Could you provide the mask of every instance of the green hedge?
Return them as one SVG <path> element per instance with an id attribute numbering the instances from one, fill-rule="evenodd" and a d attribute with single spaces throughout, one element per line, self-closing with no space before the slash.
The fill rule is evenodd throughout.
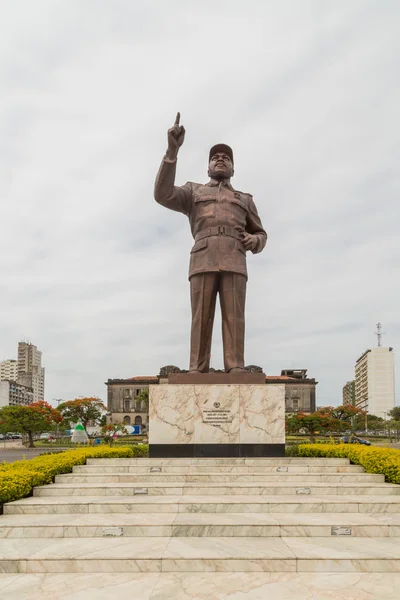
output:
<path id="1" fill-rule="evenodd" d="M 70 473 L 75 465 L 82 465 L 86 463 L 87 458 L 121 458 L 144 457 L 148 456 L 148 445 L 140 445 L 142 446 L 113 448 L 105 447 L 78 449 L 39 456 L 31 460 L 24 460 L 11 463 L 4 463 L 0 465 L 0 504 L 20 499 L 30 495 L 33 487 L 48 484 L 54 481 L 54 477 L 59 474 Z"/>
<path id="2" fill-rule="evenodd" d="M 325 457 L 348 458 L 355 464 L 363 466 L 368 473 L 373 473 L 384 474 L 387 482 L 400 484 L 400 450 L 387 448 L 373 447 L 351 444 L 303 444 L 298 446 L 298 455 L 310 457 Z"/>

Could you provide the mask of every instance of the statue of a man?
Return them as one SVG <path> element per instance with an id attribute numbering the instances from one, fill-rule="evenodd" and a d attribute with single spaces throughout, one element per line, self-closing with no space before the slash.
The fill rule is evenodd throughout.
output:
<path id="1" fill-rule="evenodd" d="M 247 277 L 246 250 L 254 254 L 262 251 L 266 243 L 267 237 L 251 195 L 235 190 L 229 182 L 234 173 L 233 149 L 222 143 L 212 147 L 209 154 L 208 183 L 204 184 L 188 182 L 181 187 L 174 186 L 178 151 L 184 141 L 185 129 L 180 124 L 179 112 L 173 127 L 168 130 L 168 147 L 156 179 L 154 197 L 159 204 L 188 216 L 195 243 L 191 251 L 189 274 L 192 315 L 190 361 L 190 372 L 209 372 L 212 333 L 217 292 L 219 296 L 222 316 L 222 333 L 225 371 L 232 373 L 242 372 L 244 368 L 245 301 Z"/>

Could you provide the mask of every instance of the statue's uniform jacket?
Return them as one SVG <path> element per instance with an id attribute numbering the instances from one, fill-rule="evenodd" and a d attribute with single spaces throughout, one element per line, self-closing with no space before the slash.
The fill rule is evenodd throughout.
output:
<path id="1" fill-rule="evenodd" d="M 191 250 L 189 273 L 192 315 L 190 362 L 189 370 L 193 371 L 208 372 L 210 361 L 211 343 L 216 297 L 219 293 L 222 318 L 222 332 L 224 352 L 224 363 L 226 372 L 235 368 L 244 369 L 245 302 L 247 274 L 246 259 L 246 250 L 242 242 L 242 237 L 245 231 L 257 237 L 257 243 L 253 253 L 261 252 L 266 243 L 267 235 L 263 228 L 251 195 L 237 191 L 227 182 L 222 182 L 211 179 L 209 183 L 203 184 L 188 182 L 182 187 L 175 186 L 176 161 L 164 157 L 156 179 L 154 197 L 159 204 L 188 216 L 195 243 Z"/>
<path id="2" fill-rule="evenodd" d="M 176 163 L 164 157 L 155 182 L 155 199 L 159 204 L 188 216 L 195 243 L 191 250 L 189 278 L 199 273 L 226 271 L 241 274 L 247 278 L 246 250 L 241 240 L 242 234 L 246 232 L 257 236 L 257 245 L 253 253 L 261 252 L 266 243 L 267 235 L 263 228 L 251 195 L 235 190 L 229 183 L 212 180 L 206 184 L 188 182 L 180 187 L 174 186 Z"/>

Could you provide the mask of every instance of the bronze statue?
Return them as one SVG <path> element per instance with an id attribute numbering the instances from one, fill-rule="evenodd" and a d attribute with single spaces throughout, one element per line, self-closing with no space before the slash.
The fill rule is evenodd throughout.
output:
<path id="1" fill-rule="evenodd" d="M 217 144 L 210 149 L 208 174 L 211 180 L 206 184 L 188 182 L 182 187 L 174 186 L 178 151 L 184 141 L 185 129 L 180 124 L 180 112 L 173 127 L 168 130 L 168 147 L 156 178 L 154 197 L 159 204 L 188 216 L 195 243 L 191 251 L 189 274 L 191 293 L 192 325 L 191 330 L 190 372 L 205 373 L 209 371 L 211 344 L 216 298 L 219 292 L 222 320 L 222 331 L 225 372 L 236 373 L 244 371 L 245 296 L 247 279 L 246 252 L 260 253 L 266 244 L 267 237 L 251 195 L 235 190 L 229 182 L 234 173 L 234 162 L 232 149 L 224 144 Z"/>

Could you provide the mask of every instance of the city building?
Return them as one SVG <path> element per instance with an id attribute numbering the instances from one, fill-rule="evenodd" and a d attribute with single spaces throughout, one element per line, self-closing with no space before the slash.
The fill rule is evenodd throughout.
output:
<path id="1" fill-rule="evenodd" d="M 141 425 L 144 432 L 148 429 L 148 403 L 140 400 L 140 394 L 142 390 L 148 390 L 149 385 L 156 384 L 168 384 L 168 374 L 174 373 L 185 372 L 172 364 L 161 368 L 158 376 L 140 376 L 127 379 L 108 379 L 105 383 L 107 387 L 108 422 L 122 422 L 128 425 Z M 290 370 L 282 370 L 280 376 L 266 376 L 265 381 L 266 385 L 285 384 L 285 404 L 287 413 L 300 412 L 312 413 L 316 410 L 316 387 L 317 383 L 314 378 L 307 378 L 307 369 Z M 262 372 L 262 368 L 252 365 L 245 368 L 249 372 Z"/>
<path id="2" fill-rule="evenodd" d="M 342 404 L 344 405 L 348 404 L 349 405 L 355 406 L 355 380 L 351 380 L 353 381 L 349 381 L 343 386 L 342 393 Z"/>
<path id="3" fill-rule="evenodd" d="M 365 351 L 356 362 L 355 369 L 355 400 L 356 406 L 372 414 L 386 419 L 387 413 L 393 409 L 395 405 L 394 362 L 393 348 L 379 346 Z"/>
<path id="4" fill-rule="evenodd" d="M 17 383 L 18 382 L 12 381 L 5 381 L 0 381 L 0 408 L 9 405 L 13 406 L 24 405 L 29 405 L 33 400 L 33 390 Z"/>
<path id="5" fill-rule="evenodd" d="M 280 376 L 266 376 L 266 384 L 274 384 L 281 383 L 285 384 L 285 407 L 286 413 L 293 413 L 298 412 L 311 413 L 316 411 L 316 385 L 319 383 L 313 378 L 307 378 L 307 369 L 291 369 L 289 370 L 282 370 Z"/>
<path id="6" fill-rule="evenodd" d="M 16 381 L 18 376 L 18 361 L 15 359 L 3 360 L 5 361 L 0 362 L 0 381 L 9 380 Z"/>
<path id="7" fill-rule="evenodd" d="M 139 376 L 126 379 L 110 379 L 106 382 L 107 388 L 107 396 L 108 422 L 121 422 L 127 425 L 140 425 L 145 433 L 148 425 L 148 403 L 139 398 L 140 392 L 144 390 L 148 390 L 150 384 L 160 384 L 159 377 L 153 376 Z"/>
<path id="8" fill-rule="evenodd" d="M 19 342 L 18 347 L 18 375 L 17 379 L 18 383 L 25 386 L 33 389 L 33 395 L 34 401 L 36 401 L 44 399 L 44 391 L 45 369 L 41 365 L 42 353 L 38 350 L 36 346 L 30 343 L 23 342 Z"/>

